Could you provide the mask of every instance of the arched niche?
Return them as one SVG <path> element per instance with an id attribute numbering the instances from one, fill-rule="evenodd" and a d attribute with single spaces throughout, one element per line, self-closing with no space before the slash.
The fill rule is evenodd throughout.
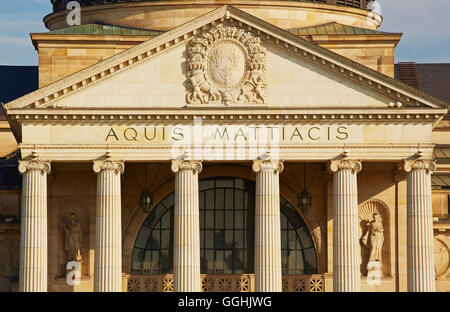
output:
<path id="1" fill-rule="evenodd" d="M 381 217 L 383 229 L 383 240 L 381 264 L 382 274 L 384 276 L 391 276 L 391 265 L 390 230 L 390 210 L 386 203 L 378 199 L 371 199 L 359 205 L 358 213 L 359 217 L 359 227 L 360 251 L 361 260 L 360 271 L 362 275 L 367 276 L 367 267 L 369 260 L 371 248 L 370 241 L 370 225 L 374 220 L 374 214 L 379 214 Z"/>

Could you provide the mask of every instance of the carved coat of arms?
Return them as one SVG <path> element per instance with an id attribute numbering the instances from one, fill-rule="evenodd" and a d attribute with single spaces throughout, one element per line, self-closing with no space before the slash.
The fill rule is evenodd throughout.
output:
<path id="1" fill-rule="evenodd" d="M 222 104 L 227 106 L 231 104 L 266 104 L 266 81 L 265 74 L 267 49 L 261 45 L 261 40 L 245 30 L 235 27 L 220 24 L 194 37 L 189 41 L 187 49 L 187 77 L 188 81 L 187 104 Z"/>

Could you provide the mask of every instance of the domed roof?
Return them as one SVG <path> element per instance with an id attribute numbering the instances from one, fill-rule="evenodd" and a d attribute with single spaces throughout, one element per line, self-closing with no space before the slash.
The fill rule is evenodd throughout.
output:
<path id="1" fill-rule="evenodd" d="M 287 30 L 310 26 L 319 25 L 331 22 L 357 27 L 375 30 L 380 26 L 382 19 L 379 15 L 374 15 L 366 7 L 371 0 L 245 0 L 121 0 L 78 0 L 82 8 L 82 12 L 80 16 L 81 25 L 97 23 L 132 28 L 163 31 L 170 30 L 208 12 L 224 5 L 233 6 L 283 29 Z M 51 0 L 54 12 L 43 18 L 47 28 L 51 30 L 62 29 L 73 26 L 68 14 L 72 8 L 67 9 L 67 5 L 72 0 Z M 377 23 L 373 23 L 374 18 Z"/>
<path id="2" fill-rule="evenodd" d="M 367 4 L 371 0 L 301 0 L 301 2 L 308 2 L 325 4 L 345 6 L 350 7 L 363 9 L 367 9 Z M 82 7 L 96 6 L 98 5 L 127 3 L 136 2 L 155 2 L 150 0 L 78 0 Z M 62 11 L 66 9 L 67 5 L 71 0 L 51 0 L 53 7 L 53 12 Z M 258 0 L 254 0 L 255 2 Z"/>

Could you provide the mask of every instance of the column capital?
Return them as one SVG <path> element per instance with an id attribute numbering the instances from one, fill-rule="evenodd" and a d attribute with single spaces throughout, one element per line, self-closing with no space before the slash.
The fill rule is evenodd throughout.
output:
<path id="1" fill-rule="evenodd" d="M 432 174 L 435 170 L 436 168 L 436 164 L 435 162 L 431 160 L 421 159 L 416 159 L 412 160 L 403 160 L 402 169 L 407 173 L 411 172 L 413 170 L 423 170 L 427 172 L 428 174 Z"/>
<path id="2" fill-rule="evenodd" d="M 253 163 L 252 168 L 253 172 L 257 173 L 263 171 L 274 171 L 274 173 L 280 173 L 284 170 L 284 165 L 282 160 L 276 161 L 269 159 L 265 159 L 267 160 L 254 160 Z"/>
<path id="3" fill-rule="evenodd" d="M 328 163 L 328 167 L 330 171 L 334 173 L 340 170 L 351 170 L 352 172 L 359 173 L 362 169 L 362 165 L 360 161 L 356 160 L 345 159 L 341 159 L 339 160 L 332 160 Z"/>
<path id="4" fill-rule="evenodd" d="M 180 171 L 187 170 L 192 170 L 196 173 L 200 173 L 202 170 L 202 163 L 201 161 L 189 160 L 172 160 L 171 169 L 173 173 L 176 173 Z"/>
<path id="5" fill-rule="evenodd" d="M 104 160 L 94 160 L 93 163 L 93 169 L 95 173 L 100 173 L 101 171 L 108 170 L 115 171 L 115 173 L 123 174 L 125 167 L 125 166 L 123 161 L 115 161 L 108 159 Z"/>
<path id="6" fill-rule="evenodd" d="M 50 161 L 43 161 L 36 158 L 34 158 L 30 160 L 22 160 L 18 162 L 18 169 L 21 174 L 23 174 L 29 170 L 38 171 L 40 171 L 42 175 L 43 174 L 50 174 L 51 170 L 51 166 Z"/>

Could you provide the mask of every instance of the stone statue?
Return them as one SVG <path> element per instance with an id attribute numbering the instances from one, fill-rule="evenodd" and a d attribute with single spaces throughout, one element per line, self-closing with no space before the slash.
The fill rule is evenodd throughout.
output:
<path id="1" fill-rule="evenodd" d="M 80 223 L 76 221 L 76 217 L 74 213 L 70 213 L 70 222 L 66 224 L 62 223 L 65 231 L 65 249 L 68 254 L 68 261 L 76 261 L 80 262 L 82 261 L 80 249 L 81 249 L 82 237 L 82 232 Z"/>
<path id="2" fill-rule="evenodd" d="M 370 250 L 369 261 L 382 261 L 382 249 L 384 241 L 384 230 L 380 213 L 375 212 L 373 215 L 374 220 L 367 223 L 368 228 L 366 232 L 361 239 L 362 244 Z"/>

